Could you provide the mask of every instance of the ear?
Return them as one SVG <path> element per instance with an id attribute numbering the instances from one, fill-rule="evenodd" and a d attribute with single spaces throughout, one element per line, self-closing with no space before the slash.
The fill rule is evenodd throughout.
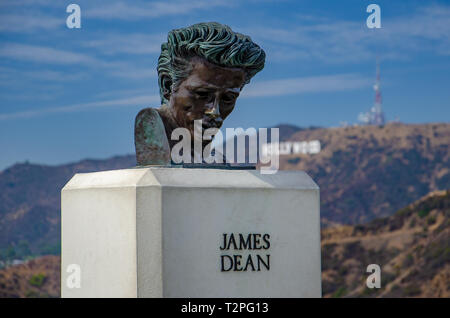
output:
<path id="1" fill-rule="evenodd" d="M 170 77 L 168 75 L 164 75 L 161 80 L 162 87 L 163 91 L 163 95 L 166 100 L 170 100 L 171 93 L 172 93 L 171 89 L 172 85 L 172 81 Z"/>

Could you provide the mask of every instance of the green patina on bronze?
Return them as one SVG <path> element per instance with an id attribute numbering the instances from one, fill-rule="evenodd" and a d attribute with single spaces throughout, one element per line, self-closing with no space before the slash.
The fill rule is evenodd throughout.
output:
<path id="1" fill-rule="evenodd" d="M 245 84 L 249 83 L 251 78 L 257 73 L 263 69 L 265 61 L 265 52 L 257 45 L 248 36 L 232 31 L 230 27 L 214 22 L 196 24 L 189 27 L 173 30 L 169 32 L 167 42 L 161 45 L 161 54 L 158 60 L 158 78 L 161 100 L 161 104 L 165 104 L 169 101 L 164 96 L 177 87 L 179 83 L 187 77 L 192 69 L 189 63 L 189 58 L 195 56 L 199 56 L 204 58 L 214 64 L 226 67 L 236 67 L 243 68 L 247 74 Z"/>
<path id="2" fill-rule="evenodd" d="M 147 163 L 151 162 L 154 165 L 165 165 L 170 163 L 170 151 L 168 141 L 165 132 L 164 125 L 156 110 L 152 109 L 136 117 L 135 127 L 140 133 L 135 136 L 136 140 L 135 144 L 136 146 L 136 153 L 141 153 L 141 161 Z"/>
<path id="3" fill-rule="evenodd" d="M 144 109 L 137 115 L 135 125 L 135 141 L 137 161 L 138 165 L 170 165 L 170 150 L 174 144 L 170 137 L 173 130 L 180 127 L 189 129 L 193 141 L 193 120 L 202 120 L 204 129 L 221 127 L 224 119 L 230 114 L 234 107 L 236 99 L 242 89 L 256 73 L 263 69 L 265 61 L 265 52 L 247 36 L 233 31 L 228 26 L 213 22 L 196 24 L 188 27 L 170 31 L 166 42 L 161 45 L 161 54 L 158 61 L 158 81 L 162 106 L 157 109 L 148 108 Z M 197 96 L 199 90 L 208 90 L 208 96 Z M 237 87 L 238 93 L 233 94 Z"/>

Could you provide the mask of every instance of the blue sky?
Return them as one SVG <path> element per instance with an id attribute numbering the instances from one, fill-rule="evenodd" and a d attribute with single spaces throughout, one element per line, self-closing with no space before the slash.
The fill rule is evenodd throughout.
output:
<path id="1" fill-rule="evenodd" d="M 358 113 L 368 110 L 374 99 L 373 87 L 376 55 L 381 59 L 383 106 L 388 120 L 397 118 L 406 123 L 450 122 L 450 3 L 446 1 L 364 1 L 360 0 L 324 1 L 245 1 L 225 0 L 159 1 L 120 1 L 0 0 L 0 169 L 25 160 L 38 163 L 57 164 L 87 158 L 101 158 L 134 152 L 133 131 L 134 117 L 142 107 L 159 106 L 156 66 L 160 48 L 169 30 L 200 22 L 215 21 L 227 24 L 236 31 L 249 35 L 267 52 L 266 66 L 243 91 L 234 111 L 225 122 L 224 127 L 268 127 L 281 123 L 288 123 L 300 126 L 338 126 L 341 122 L 356 123 Z M 71 2 L 81 6 L 82 29 L 67 29 L 65 22 L 67 17 L 66 8 Z M 381 29 L 368 29 L 366 25 L 366 6 L 376 2 L 381 8 Z"/>

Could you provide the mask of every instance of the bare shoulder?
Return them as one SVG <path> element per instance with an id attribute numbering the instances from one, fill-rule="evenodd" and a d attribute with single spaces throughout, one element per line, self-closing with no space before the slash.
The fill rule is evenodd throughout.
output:
<path id="1" fill-rule="evenodd" d="M 166 135 L 164 124 L 156 108 L 144 108 L 137 114 L 135 122 L 135 144 L 137 161 L 138 165 L 165 164 L 170 163 L 170 153 L 168 141 Z"/>
<path id="2" fill-rule="evenodd" d="M 148 107 L 143 109 L 137 114 L 135 122 L 137 126 L 141 122 L 150 120 L 150 121 L 154 120 L 159 121 L 157 120 L 161 120 L 161 118 L 157 109 Z"/>

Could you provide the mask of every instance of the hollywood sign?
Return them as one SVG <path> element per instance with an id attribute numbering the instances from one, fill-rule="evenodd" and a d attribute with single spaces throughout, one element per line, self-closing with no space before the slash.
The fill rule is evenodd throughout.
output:
<path id="1" fill-rule="evenodd" d="M 321 150 L 321 145 L 319 140 L 311 140 L 313 141 L 293 142 L 267 143 L 262 145 L 261 151 L 263 156 L 270 156 L 271 154 L 278 153 L 279 155 L 300 154 L 318 154 Z"/>

